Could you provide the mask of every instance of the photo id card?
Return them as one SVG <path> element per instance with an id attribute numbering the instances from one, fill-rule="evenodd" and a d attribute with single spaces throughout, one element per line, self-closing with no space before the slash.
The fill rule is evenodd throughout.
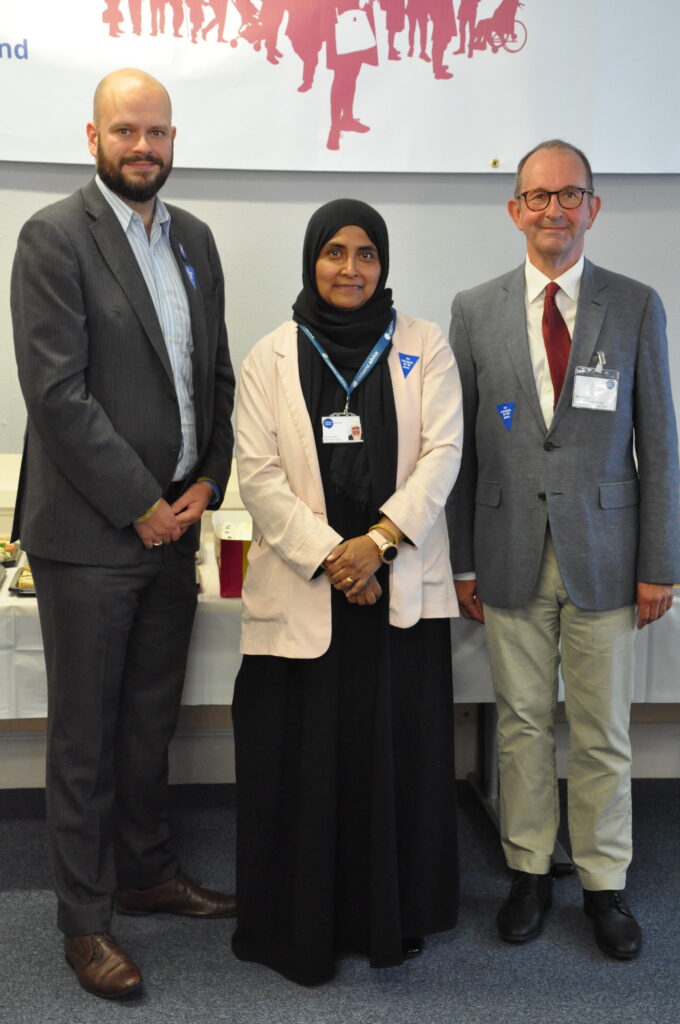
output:
<path id="1" fill-rule="evenodd" d="M 322 443 L 329 444 L 363 442 L 361 423 L 358 415 L 351 413 L 335 413 L 322 417 Z"/>
<path id="2" fill-rule="evenodd" d="M 605 411 L 616 411 L 619 379 L 619 372 L 601 367 L 592 367 L 576 366 L 575 371 L 572 407 Z"/>

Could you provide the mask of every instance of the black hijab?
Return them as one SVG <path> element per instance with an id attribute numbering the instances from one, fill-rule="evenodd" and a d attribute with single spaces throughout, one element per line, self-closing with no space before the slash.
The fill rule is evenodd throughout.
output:
<path id="1" fill-rule="evenodd" d="M 313 214 L 308 224 L 303 245 L 302 273 L 303 287 L 293 306 L 293 319 L 307 327 L 323 345 L 325 341 L 353 347 L 372 347 L 391 321 L 392 291 L 385 288 L 389 267 L 389 245 L 387 227 L 381 215 L 369 205 L 359 200 L 339 199 L 325 204 Z M 323 246 L 342 228 L 352 225 L 362 228 L 376 247 L 380 263 L 380 276 L 374 293 L 364 305 L 355 310 L 342 310 L 331 305 L 321 298 L 316 287 L 316 263 Z"/>
<path id="2" fill-rule="evenodd" d="M 348 383 L 392 320 L 392 292 L 385 287 L 389 266 L 389 246 L 387 228 L 381 215 L 365 202 L 349 199 L 341 199 L 327 203 L 314 213 L 307 227 L 303 248 L 303 287 L 293 306 L 293 319 L 308 328 L 321 344 Z M 364 442 L 323 446 L 321 439 L 321 417 L 344 408 L 345 395 L 307 337 L 298 327 L 298 359 L 301 385 L 314 431 L 329 513 L 336 505 L 336 495 L 342 495 L 374 523 L 381 504 L 393 493 L 396 485 L 397 431 L 396 414 L 387 357 L 392 345 L 387 346 L 372 370 L 350 397 L 350 410 L 360 415 Z M 323 246 L 342 228 L 350 225 L 362 228 L 376 247 L 380 263 L 380 276 L 374 293 L 364 305 L 355 310 L 345 310 L 333 306 L 321 298 L 316 287 L 316 263 Z M 349 523 L 334 524 L 344 536 L 348 534 Z"/>

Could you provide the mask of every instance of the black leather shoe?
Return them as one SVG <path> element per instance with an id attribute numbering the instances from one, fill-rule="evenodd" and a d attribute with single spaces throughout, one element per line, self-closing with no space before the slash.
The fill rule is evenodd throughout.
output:
<path id="1" fill-rule="evenodd" d="M 594 932 L 597 945 L 608 956 L 620 959 L 631 959 L 638 955 L 642 944 L 642 935 L 641 930 L 626 901 L 623 891 L 606 890 L 600 891 L 584 891 L 584 912 L 594 921 Z"/>
<path id="2" fill-rule="evenodd" d="M 532 874 L 514 870 L 514 878 L 509 895 L 497 915 L 497 924 L 500 936 L 505 941 L 519 943 L 530 941 L 538 936 L 543 928 L 545 914 L 552 904 L 552 878 L 549 874 L 543 875 Z"/>
<path id="3" fill-rule="evenodd" d="M 148 889 L 139 890 L 135 889 L 119 890 L 116 897 L 115 908 L 119 913 L 131 915 L 146 915 L 152 913 L 166 913 L 199 918 L 221 918 L 236 916 L 236 900 L 234 895 L 206 889 L 180 872 L 175 878 Z"/>
<path id="4" fill-rule="evenodd" d="M 405 958 L 414 958 L 418 956 L 423 952 L 424 946 L 424 938 L 420 937 L 414 937 L 410 938 L 406 938 L 402 940 L 402 948 Z"/>

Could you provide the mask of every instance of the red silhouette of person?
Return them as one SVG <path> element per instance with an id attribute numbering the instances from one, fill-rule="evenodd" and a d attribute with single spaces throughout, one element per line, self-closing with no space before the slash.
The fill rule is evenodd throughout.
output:
<path id="1" fill-rule="evenodd" d="M 289 11 L 286 33 L 295 52 L 303 64 L 303 76 L 298 91 L 305 92 L 311 89 L 318 62 L 319 54 L 325 38 L 323 10 L 325 6 L 325 0 L 289 0 Z"/>
<path id="2" fill-rule="evenodd" d="M 408 56 L 412 57 L 414 53 L 415 38 L 416 30 L 418 30 L 420 41 L 420 47 L 419 58 L 429 63 L 430 59 L 427 51 L 429 16 L 428 12 L 429 6 L 428 0 L 408 0 L 406 7 L 406 17 L 408 21 Z"/>
<path id="3" fill-rule="evenodd" d="M 449 79 L 454 76 L 448 69 L 448 65 L 444 64 L 444 54 L 453 37 L 457 35 L 457 28 L 455 15 L 453 7 L 453 0 L 429 0 L 428 8 L 432 24 L 432 55 L 433 71 L 435 79 Z"/>
<path id="4" fill-rule="evenodd" d="M 150 0 L 151 22 L 151 36 L 156 36 L 159 32 L 164 35 L 165 29 L 165 0 Z"/>
<path id="5" fill-rule="evenodd" d="M 357 0 L 327 0 L 327 6 L 324 11 L 326 19 L 326 53 L 327 65 L 334 73 L 330 95 L 331 124 L 326 147 L 331 150 L 339 150 L 341 133 L 346 132 L 364 133 L 370 131 L 370 127 L 355 118 L 353 108 L 358 76 L 364 64 L 378 66 L 378 54 L 376 45 L 354 52 L 338 53 L 335 33 L 336 15 L 357 8 Z M 371 4 L 371 0 L 359 0 L 359 4 L 365 12 L 375 40 L 375 23 Z"/>
<path id="6" fill-rule="evenodd" d="M 141 4 L 142 0 L 128 0 L 128 6 L 134 34 L 141 35 L 142 24 L 141 11 Z"/>
<path id="7" fill-rule="evenodd" d="M 105 8 L 102 14 L 102 21 L 108 25 L 109 36 L 118 37 L 122 34 L 119 27 L 124 18 L 119 9 L 120 5 L 120 0 L 104 0 L 105 4 Z"/>
<path id="8" fill-rule="evenodd" d="M 386 26 L 388 38 L 388 60 L 397 61 L 401 59 L 400 54 L 395 45 L 395 36 L 404 30 L 405 24 L 405 0 L 380 0 L 380 6 L 386 14 Z"/>
<path id="9" fill-rule="evenodd" d="M 466 33 L 468 40 L 468 58 L 473 58 L 473 48 L 475 33 L 475 25 L 479 0 L 461 0 L 458 12 L 459 38 L 459 47 L 454 53 L 456 56 L 465 52 L 465 47 Z"/>
<path id="10" fill-rule="evenodd" d="M 167 0 L 171 6 L 173 14 L 172 18 L 173 36 L 179 39 L 182 35 L 181 29 L 184 21 L 184 5 L 183 0 Z"/>
<path id="11" fill-rule="evenodd" d="M 286 0 L 262 0 L 259 19 L 263 29 L 263 35 L 267 61 L 273 64 L 277 64 L 283 55 L 277 46 L 278 34 L 286 8 Z"/>
<path id="12" fill-rule="evenodd" d="M 197 36 L 203 25 L 204 21 L 204 7 L 208 6 L 208 0 L 185 0 L 188 10 L 191 29 L 191 43 L 197 43 Z"/>
<path id="13" fill-rule="evenodd" d="M 224 32 L 226 19 L 228 0 L 209 0 L 209 6 L 212 8 L 214 15 L 213 19 L 202 29 L 202 37 L 204 41 L 209 33 L 215 26 L 218 31 L 218 42 L 226 43 L 227 41 L 224 37 Z"/>

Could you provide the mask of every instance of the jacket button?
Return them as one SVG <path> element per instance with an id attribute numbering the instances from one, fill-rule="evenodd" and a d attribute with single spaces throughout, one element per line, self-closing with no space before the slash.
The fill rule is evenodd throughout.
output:
<path id="1" fill-rule="evenodd" d="M 555 445 L 550 441 L 545 441 L 543 445 L 545 451 L 551 451 L 554 449 Z"/>
<path id="2" fill-rule="evenodd" d="M 546 499 L 546 493 L 544 492 L 538 492 L 538 495 L 537 495 L 540 500 L 545 501 Z"/>

